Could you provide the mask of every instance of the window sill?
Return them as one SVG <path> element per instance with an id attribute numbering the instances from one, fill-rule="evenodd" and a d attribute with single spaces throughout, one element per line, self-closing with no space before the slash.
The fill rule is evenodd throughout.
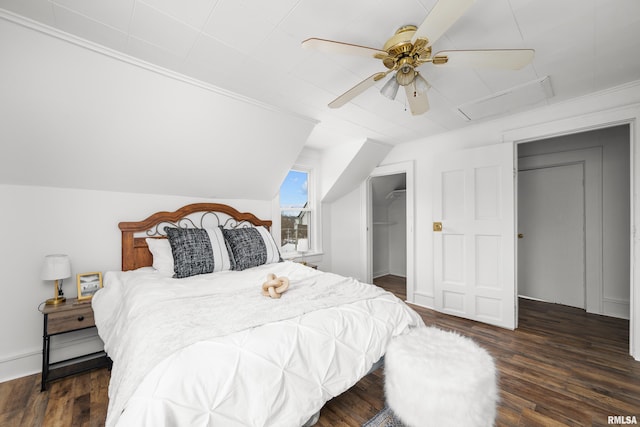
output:
<path id="1" fill-rule="evenodd" d="M 314 251 L 312 252 L 308 252 L 303 255 L 297 252 L 293 253 L 281 254 L 282 259 L 291 261 L 300 260 L 304 257 L 305 260 L 310 258 L 323 255 L 323 252 L 319 251 Z"/>

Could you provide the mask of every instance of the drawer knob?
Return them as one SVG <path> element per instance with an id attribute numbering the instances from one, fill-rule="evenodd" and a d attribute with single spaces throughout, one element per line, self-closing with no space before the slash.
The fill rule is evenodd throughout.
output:
<path id="1" fill-rule="evenodd" d="M 82 315 L 78 317 L 77 320 L 80 322 L 84 320 L 84 315 L 83 317 Z"/>

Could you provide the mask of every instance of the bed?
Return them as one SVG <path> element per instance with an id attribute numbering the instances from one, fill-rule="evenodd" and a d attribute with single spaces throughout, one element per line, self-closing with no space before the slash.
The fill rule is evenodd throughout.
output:
<path id="1" fill-rule="evenodd" d="M 269 232 L 271 223 L 223 204 L 200 203 L 185 206 L 173 212 L 159 212 L 142 221 L 119 223 L 122 234 L 122 270 L 104 273 L 104 287 L 94 295 L 92 302 L 98 332 L 113 363 L 106 426 L 300 426 L 313 424 L 325 402 L 347 390 L 368 373 L 383 356 L 391 338 L 423 325 L 420 316 L 393 295 L 377 287 L 335 274 L 318 271 L 299 263 L 283 261 Z M 276 299 L 262 294 L 262 285 L 270 274 L 289 280 L 290 287 Z"/>

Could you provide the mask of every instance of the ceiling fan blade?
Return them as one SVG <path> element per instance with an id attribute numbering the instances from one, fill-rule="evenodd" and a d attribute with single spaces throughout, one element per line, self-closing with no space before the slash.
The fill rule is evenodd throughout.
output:
<path id="1" fill-rule="evenodd" d="M 334 54 L 333 53 L 356 55 L 379 59 L 388 56 L 387 52 L 378 49 L 352 44 L 329 40 L 316 38 L 310 38 L 302 42 L 303 47 L 317 50 L 321 52 Z"/>
<path id="2" fill-rule="evenodd" d="M 415 43 L 418 38 L 428 39 L 427 47 L 430 46 L 444 34 L 460 17 L 473 3 L 476 0 L 439 0 L 431 10 L 423 22 L 418 28 L 413 36 L 412 43 Z"/>
<path id="3" fill-rule="evenodd" d="M 494 50 L 471 50 L 443 51 L 436 53 L 433 57 L 433 64 L 440 66 L 482 68 L 496 68 L 518 70 L 531 62 L 534 56 L 535 51 L 532 49 L 507 49 L 503 50 L 498 49 Z"/>
<path id="4" fill-rule="evenodd" d="M 407 100 L 412 114 L 413 116 L 419 115 L 425 113 L 429 110 L 429 105 L 428 98 L 426 92 L 422 93 L 417 92 L 413 84 L 408 85 L 404 86 Z"/>
<path id="5" fill-rule="evenodd" d="M 379 72 L 381 73 L 376 73 L 364 80 L 359 83 L 338 97 L 327 105 L 331 108 L 339 108 L 341 107 L 365 91 L 372 86 L 378 81 L 384 77 L 389 73 L 387 72 Z"/>

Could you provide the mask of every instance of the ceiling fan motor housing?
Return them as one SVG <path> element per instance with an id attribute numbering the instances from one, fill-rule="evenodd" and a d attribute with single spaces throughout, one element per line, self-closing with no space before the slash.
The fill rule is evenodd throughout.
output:
<path id="1" fill-rule="evenodd" d="M 430 59 L 431 53 L 431 48 L 426 46 L 429 42 L 425 39 L 418 39 L 414 44 L 412 41 L 417 29 L 416 25 L 406 25 L 398 29 L 392 37 L 388 39 L 383 48 L 384 51 L 387 52 L 388 56 L 381 58 L 384 66 L 391 70 L 397 68 L 396 79 L 399 85 L 405 86 L 411 83 L 415 77 L 415 68 Z"/>
<path id="2" fill-rule="evenodd" d="M 417 27 L 413 25 L 405 25 L 407 26 L 400 27 L 390 39 L 388 39 L 383 48 L 390 56 L 398 57 L 409 54 L 413 50 L 413 45 L 411 41 L 417 29 Z"/>

